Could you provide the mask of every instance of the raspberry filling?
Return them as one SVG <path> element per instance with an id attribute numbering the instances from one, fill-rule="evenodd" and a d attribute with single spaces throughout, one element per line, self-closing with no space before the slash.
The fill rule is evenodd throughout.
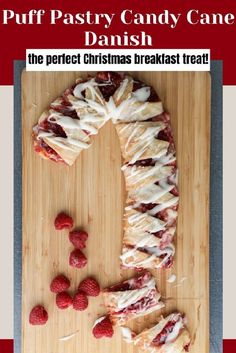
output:
<path id="1" fill-rule="evenodd" d="M 162 249 L 163 249 L 169 245 L 172 241 L 173 235 L 168 233 L 168 230 L 162 230 L 154 233 L 150 233 L 160 239 L 162 239 L 162 241 L 160 247 Z"/>
<path id="2" fill-rule="evenodd" d="M 96 76 L 95 80 L 98 84 L 102 84 L 99 88 L 105 100 L 108 101 L 109 99 L 115 92 L 120 85 L 123 79 L 123 77 L 119 74 L 115 72 L 98 72 Z"/>
<path id="3" fill-rule="evenodd" d="M 157 138 L 158 139 L 169 142 L 169 143 L 173 143 L 173 138 L 171 130 L 169 126 L 166 127 L 166 128 L 162 130 L 158 133 Z"/>
<path id="4" fill-rule="evenodd" d="M 168 220 L 168 211 L 171 210 L 176 211 L 178 210 L 178 206 L 176 205 L 169 208 L 167 208 L 161 211 L 153 216 L 165 222 L 169 221 Z M 144 213 L 145 213 L 150 210 L 154 208 L 157 204 L 150 203 L 146 204 L 141 203 L 137 209 L 137 211 Z"/>
<path id="5" fill-rule="evenodd" d="M 165 209 L 157 213 L 156 217 L 162 220 L 162 221 L 167 222 L 169 218 L 168 210 L 169 212 L 169 210 L 176 211 L 178 210 L 178 205 L 174 205 L 176 206 L 173 206 L 170 208 Z"/>
<path id="6" fill-rule="evenodd" d="M 190 344 L 189 342 L 188 344 L 184 346 L 184 350 L 187 352 L 189 352 Z"/>
<path id="7" fill-rule="evenodd" d="M 74 119 L 78 119 L 78 117 L 77 113 L 75 109 L 71 109 L 70 106 L 64 105 L 64 104 L 62 105 L 54 106 L 50 106 L 51 108 L 65 116 L 66 116 L 70 117 Z"/>
<path id="8" fill-rule="evenodd" d="M 145 284 L 150 278 L 151 277 L 149 273 L 145 272 L 144 273 L 144 274 L 138 277 L 131 280 L 128 280 L 121 283 L 119 283 L 108 288 L 107 289 L 108 292 L 124 291 L 128 290 L 139 289 L 145 286 Z"/>
<path id="9" fill-rule="evenodd" d="M 169 321 L 162 330 L 154 339 L 152 342 L 153 345 L 159 346 L 165 344 L 167 337 L 173 330 L 176 323 L 176 321 Z"/>
<path id="10" fill-rule="evenodd" d="M 169 256 L 162 265 L 163 268 L 167 268 L 171 267 L 171 266 L 173 263 L 173 257 L 174 256 L 170 255 Z M 152 255 L 152 252 L 150 252 L 151 248 L 147 249 L 149 248 L 143 248 L 141 247 L 137 249 L 143 252 L 148 254 L 151 253 Z M 162 255 L 158 256 L 162 261 L 167 255 L 167 253 L 163 253 Z M 163 250 L 165 250 L 164 248 Z M 161 247 L 160 248 L 161 250 Z"/>
<path id="11" fill-rule="evenodd" d="M 154 118 L 149 119 L 154 122 L 163 122 L 167 124 L 170 124 L 170 119 L 169 115 L 165 112 L 164 112 L 156 116 L 152 117 Z"/>
<path id="12" fill-rule="evenodd" d="M 40 128 L 44 129 L 43 130 L 52 132 L 57 136 L 66 138 L 66 134 L 61 126 L 55 123 L 51 122 L 46 118 L 43 122 L 40 123 Z M 53 118 L 51 118 L 51 120 L 52 122 Z"/>
<path id="13" fill-rule="evenodd" d="M 57 162 L 61 162 L 65 163 L 64 161 L 56 151 L 54 150 L 41 139 L 38 139 L 36 143 L 34 148 L 37 153 L 41 153 L 43 154 L 51 160 Z"/>
<path id="14" fill-rule="evenodd" d="M 58 153 L 47 144 L 44 140 L 40 138 L 41 139 L 36 140 L 36 143 L 34 148 L 37 153 L 41 153 L 43 154 L 51 160 L 57 162 L 64 162 L 63 160 Z M 40 128 L 46 131 L 49 131 L 60 137 L 66 138 L 66 134 L 65 133 L 61 126 L 55 123 L 49 122 L 46 117 L 46 119 L 42 122 L 40 124 Z"/>
<path id="15" fill-rule="evenodd" d="M 79 118 L 75 109 L 73 109 L 71 103 L 67 100 L 67 96 L 68 94 L 72 94 L 74 86 L 73 88 L 67 89 L 67 90 L 62 97 L 62 100 L 60 105 L 56 105 L 52 104 L 51 103 L 50 108 L 57 112 L 63 114 L 61 115 L 67 116 L 73 119 L 79 119 Z M 63 160 L 57 152 L 50 147 L 47 143 L 42 140 L 44 139 L 38 139 L 35 145 L 35 151 L 43 154 L 50 159 L 57 162 L 64 162 Z M 65 132 L 62 127 L 58 124 L 53 122 L 53 117 L 51 117 L 49 122 L 47 117 L 43 122 L 41 122 L 39 126 L 41 129 L 46 131 L 51 132 L 58 137 L 66 138 L 67 136 Z"/>
<path id="16" fill-rule="evenodd" d="M 132 289 L 129 282 L 125 282 L 120 284 L 118 284 L 110 287 L 106 290 L 109 292 L 125 291 L 130 290 Z"/>
<path id="17" fill-rule="evenodd" d="M 166 269 L 170 268 L 173 264 L 173 256 L 171 255 L 165 262 L 163 265 L 164 268 Z M 165 254 L 164 254 L 160 256 L 161 259 L 165 259 L 163 258 L 167 255 Z"/>
<path id="18" fill-rule="evenodd" d="M 60 104 L 53 104 L 53 102 L 50 106 L 50 108 L 62 114 L 62 115 L 70 117 L 74 119 L 79 119 L 78 115 L 76 111 L 73 107 L 71 103 L 68 99 L 69 94 L 70 95 L 73 95 L 73 91 L 76 86 L 76 84 L 66 90 L 61 97 L 61 101 Z"/>
<path id="19" fill-rule="evenodd" d="M 118 315 L 122 314 L 135 313 L 146 310 L 152 307 L 157 304 L 156 300 L 154 298 L 155 290 L 151 290 L 147 296 L 142 298 L 135 303 L 130 305 L 122 310 L 119 311 L 112 314 Z"/>
<path id="20" fill-rule="evenodd" d="M 155 161 L 151 158 L 147 159 L 139 160 L 132 164 L 129 164 L 129 166 L 143 166 L 141 167 L 153 166 L 155 165 Z"/>

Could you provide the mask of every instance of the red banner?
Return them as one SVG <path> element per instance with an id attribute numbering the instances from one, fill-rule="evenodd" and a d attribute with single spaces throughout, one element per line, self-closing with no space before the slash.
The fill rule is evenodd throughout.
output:
<path id="1" fill-rule="evenodd" d="M 0 339 L 0 353 L 13 353 L 13 340 L 11 339 Z"/>
<path id="2" fill-rule="evenodd" d="M 126 31 L 129 35 L 138 34 L 143 31 L 153 37 L 151 48 L 161 49 L 166 48 L 210 48 L 212 60 L 223 60 L 224 66 L 224 85 L 236 84 L 235 56 L 236 50 L 235 42 L 236 34 L 236 26 L 231 17 L 235 15 L 236 5 L 234 0 L 215 1 L 209 0 L 188 1 L 172 0 L 162 2 L 150 0 L 146 1 L 134 0 L 102 2 L 92 1 L 77 1 L 69 0 L 59 4 L 57 0 L 46 1 L 35 7 L 34 1 L 26 0 L 22 2 L 14 0 L 10 2 L 3 0 L 1 4 L 1 24 L 0 30 L 2 42 L 0 61 L 1 72 L 0 85 L 9 85 L 13 83 L 13 60 L 25 59 L 25 49 L 45 48 L 85 48 L 85 31 L 93 31 L 98 35 L 123 35 Z M 65 15 L 85 14 L 88 10 L 91 14 L 94 21 L 94 14 L 100 14 L 104 13 L 115 14 L 112 24 L 108 28 L 104 27 L 104 18 L 99 24 L 92 24 L 87 22 L 83 24 L 66 24 L 62 22 Z M 162 14 L 166 10 L 166 24 L 148 24 L 147 14 Z M 28 12 L 33 9 L 42 9 L 46 11 L 41 20 L 41 24 L 35 24 L 37 17 L 31 18 Z M 55 24 L 51 24 L 50 10 L 55 9 L 63 12 L 63 16 Z M 3 9 L 8 9 L 14 12 L 9 14 L 8 24 L 3 24 Z M 127 16 L 128 25 L 122 22 L 120 16 L 125 9 L 131 10 Z M 180 19 L 175 27 L 171 26 L 171 14 L 179 15 Z M 139 16 L 144 24 L 135 24 L 134 20 L 138 13 L 144 16 Z M 88 48 L 110 48 L 96 44 Z M 190 10 L 193 10 L 191 22 L 188 16 Z M 35 22 L 29 25 L 30 20 Z M 130 48 L 123 45 L 122 48 Z M 117 45 L 112 48 L 119 48 Z"/>
<path id="3" fill-rule="evenodd" d="M 236 352 L 236 339 L 224 339 L 223 342 L 223 353 L 232 353 Z"/>

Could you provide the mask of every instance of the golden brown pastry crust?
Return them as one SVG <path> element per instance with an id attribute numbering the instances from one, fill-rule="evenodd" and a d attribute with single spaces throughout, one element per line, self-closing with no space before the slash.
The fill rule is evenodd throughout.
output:
<path id="1" fill-rule="evenodd" d="M 161 296 L 156 287 L 154 279 L 150 273 L 147 272 L 142 275 L 138 277 L 132 278 L 109 288 L 103 290 L 103 295 L 104 303 L 112 323 L 119 326 L 126 324 L 130 320 L 150 313 L 161 309 L 164 305 L 160 300 Z M 131 285 L 126 288 L 128 283 Z M 123 288 L 121 287 L 126 286 Z"/>
<path id="2" fill-rule="evenodd" d="M 181 353 L 186 352 L 185 348 L 189 345 L 191 340 L 190 335 L 188 331 L 184 325 L 184 320 L 179 314 L 173 313 L 175 314 L 171 314 L 165 318 L 160 318 L 158 323 L 153 327 L 149 329 L 146 329 L 138 335 L 134 336 L 133 343 L 139 347 L 140 352 L 164 353 Z M 153 341 L 158 334 L 163 330 L 166 325 L 171 319 L 173 317 L 179 315 L 181 322 L 182 320 L 181 328 L 176 332 L 177 337 L 175 337 L 168 342 L 163 343 L 165 344 L 156 345 Z"/>

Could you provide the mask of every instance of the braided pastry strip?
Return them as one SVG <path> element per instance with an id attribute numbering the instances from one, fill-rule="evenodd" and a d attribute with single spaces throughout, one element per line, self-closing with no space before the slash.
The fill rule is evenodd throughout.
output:
<path id="1" fill-rule="evenodd" d="M 141 333 L 137 335 L 133 332 L 127 327 L 122 327 L 121 329 L 122 335 L 125 341 L 129 343 L 132 343 L 139 348 L 139 351 L 145 353 L 181 353 L 188 352 L 191 341 L 190 335 L 185 325 L 187 320 L 185 316 L 178 312 L 174 312 L 169 315 L 165 318 L 161 316 L 158 320 L 157 324 L 150 328 L 144 329 Z"/>
<path id="2" fill-rule="evenodd" d="M 33 129 L 33 134 L 35 151 L 47 159 L 72 165 L 82 150 L 88 148 L 92 141 L 93 137 L 110 118 L 115 125 L 120 141 L 122 155 L 125 163 L 123 169 L 128 194 L 124 217 L 124 231 L 123 246 L 121 258 L 122 265 L 127 268 L 167 268 L 171 266 L 175 249 L 172 241 L 176 228 L 177 211 L 178 207 L 177 172 L 175 150 L 169 115 L 163 111 L 162 103 L 153 88 L 129 76 L 116 73 L 102 72 L 93 77 L 85 80 L 79 79 L 74 86 L 64 92 L 62 96 L 55 100 L 50 106 L 40 117 L 38 123 Z"/>

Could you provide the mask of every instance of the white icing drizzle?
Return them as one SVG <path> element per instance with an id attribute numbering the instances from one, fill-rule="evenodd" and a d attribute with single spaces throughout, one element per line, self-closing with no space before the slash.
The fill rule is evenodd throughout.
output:
<path id="1" fill-rule="evenodd" d="M 168 283 L 174 283 L 176 280 L 176 275 L 175 274 L 171 274 L 169 278 L 167 280 Z"/>
<path id="2" fill-rule="evenodd" d="M 128 118 L 130 122 L 131 121 L 135 120 L 134 116 L 140 115 L 142 118 L 142 114 L 146 115 L 143 113 L 147 107 L 148 103 L 147 102 L 142 104 L 143 105 L 138 105 L 134 104 L 137 103 L 137 99 L 135 97 L 131 97 L 124 100 L 117 106 L 116 105 L 114 101 L 113 97 L 110 97 L 108 102 L 106 104 L 107 109 L 110 117 L 113 121 L 115 123 L 119 121 L 126 121 Z"/>
<path id="3" fill-rule="evenodd" d="M 133 184 L 134 183 L 139 182 L 153 176 L 155 176 L 155 181 L 158 181 L 172 174 L 172 168 L 170 167 L 166 167 L 162 164 L 157 162 L 154 166 L 148 167 L 136 167 L 138 166 L 134 165 L 131 167 L 126 165 L 122 167 L 123 171 L 127 173 L 126 175 L 126 179 L 131 179 Z M 129 171 L 129 174 L 126 172 Z"/>
<path id="4" fill-rule="evenodd" d="M 44 139 L 45 137 L 49 138 L 47 137 L 52 137 L 54 134 L 50 132 L 47 132 L 43 130 L 40 130 L 38 133 L 37 137 L 38 141 L 40 139 Z"/>
<path id="5" fill-rule="evenodd" d="M 160 199 L 171 191 L 174 187 L 174 185 L 171 185 L 167 184 L 163 187 L 160 186 L 155 184 L 149 184 L 139 189 L 134 193 L 134 197 L 136 200 L 136 201 L 141 203 L 141 202 L 145 204 L 157 202 L 158 199 Z M 163 202 L 159 200 L 160 203 L 164 203 Z M 172 198 L 171 194 L 170 197 Z"/>
<path id="6" fill-rule="evenodd" d="M 83 100 L 72 100 L 71 103 L 74 109 L 79 111 L 80 114 L 79 115 L 81 120 L 83 113 L 83 111 L 87 112 L 91 112 L 94 116 L 95 120 L 95 122 L 100 119 L 104 119 L 105 121 L 109 120 L 109 116 L 106 116 L 107 112 L 105 105 L 103 103 L 99 103 L 90 99 L 83 98 L 85 99 Z"/>
<path id="7" fill-rule="evenodd" d="M 150 285 L 144 287 L 144 288 L 132 290 L 129 290 L 122 292 L 121 291 L 117 301 L 117 306 L 118 310 L 120 310 L 129 306 L 135 303 L 144 297 L 148 297 L 148 293 L 149 293 L 151 289 L 155 289 L 155 285 L 154 278 L 151 284 L 150 282 Z"/>
<path id="8" fill-rule="evenodd" d="M 141 123 L 138 122 L 134 123 L 129 123 L 125 124 L 118 130 L 118 134 L 127 138 L 124 148 L 124 154 L 132 157 L 128 163 L 133 164 L 143 156 L 146 151 L 150 150 L 152 146 L 156 146 L 155 153 L 156 157 L 160 157 L 166 154 L 169 143 L 164 141 L 157 140 L 156 137 L 161 130 L 165 127 L 164 123 L 153 123 L 145 122 Z"/>
<path id="9" fill-rule="evenodd" d="M 176 160 L 174 154 L 168 154 L 157 159 L 154 166 L 145 167 L 133 165 L 133 166 L 126 165 L 122 168 L 125 174 L 126 182 L 129 187 L 128 198 L 136 202 L 132 205 L 125 208 L 128 215 L 127 220 L 130 226 L 127 231 L 124 239 L 131 240 L 131 244 L 135 247 L 131 249 L 124 248 L 120 258 L 123 264 L 127 267 L 143 267 L 147 268 L 150 266 L 157 268 L 162 267 L 175 252 L 174 246 L 171 244 L 163 248 L 154 244 L 152 237 L 147 232 L 152 232 L 165 231 L 166 237 L 163 235 L 163 241 L 169 243 L 172 239 L 173 233 L 168 235 L 168 229 L 175 220 L 178 213 L 170 208 L 178 203 L 179 198 L 169 193 L 175 186 L 176 179 L 174 176 L 175 168 L 164 166 Z M 157 203 L 154 208 L 143 213 L 133 210 L 141 204 Z M 138 134 L 137 129 L 138 122 L 132 125 L 133 129 L 126 142 L 125 149 L 129 149 L 129 145 L 134 137 Z M 168 217 L 168 221 L 164 222 L 153 216 L 165 209 Z M 157 133 L 152 128 L 149 132 L 145 130 L 145 138 L 156 136 Z M 148 226 L 152 223 L 158 225 L 155 231 Z M 155 264 L 156 259 L 165 254 L 164 258 L 158 263 Z M 127 124 L 122 127 L 121 132 L 124 132 L 131 124 Z M 140 251 L 146 251 L 146 255 L 144 259 L 140 255 Z M 135 146 L 141 145 L 140 138 L 138 142 Z M 145 181 L 144 185 L 139 186 L 143 180 Z M 132 208 L 134 213 L 128 214 Z M 137 235 L 135 243 L 135 231 Z M 158 186 L 154 183 L 158 181 Z M 175 231 L 175 227 L 170 228 Z M 141 155 L 143 152 L 138 151 Z M 129 163 L 133 163 L 132 159 Z"/>
<path id="10" fill-rule="evenodd" d="M 146 101 L 150 95 L 150 87 L 142 87 L 134 92 L 128 91 L 127 97 L 120 102 L 120 101 L 126 90 L 129 83 L 133 84 L 133 79 L 129 78 L 125 78 L 122 82 L 120 86 L 117 90 L 114 96 L 109 98 L 109 100 L 106 105 L 108 112 L 114 123 L 121 121 L 131 121 L 146 120 L 163 112 L 163 108 L 161 102 L 150 103 Z M 149 107 L 149 109 L 146 108 Z"/>
<path id="11" fill-rule="evenodd" d="M 80 99 L 84 99 L 84 97 L 82 94 L 82 92 L 88 89 L 90 92 L 92 96 L 92 99 L 95 100 L 95 98 L 99 98 L 100 100 L 100 97 L 98 93 L 94 88 L 100 86 L 105 86 L 110 84 L 112 83 L 107 81 L 107 82 L 103 84 L 95 82 L 95 78 L 90 79 L 90 80 L 80 83 L 77 84 L 73 91 L 73 93 L 75 97 Z"/>
<path id="12" fill-rule="evenodd" d="M 112 97 L 107 103 L 103 98 L 99 89 L 99 86 L 113 85 L 113 83 L 109 80 L 103 83 L 97 83 L 94 77 L 84 82 L 79 82 L 75 87 L 73 91 L 73 96 L 67 96 L 72 106 L 68 106 L 69 110 L 76 110 L 80 119 L 74 119 L 68 116 L 64 116 L 56 111 L 51 110 L 49 113 L 48 119 L 51 123 L 55 123 L 61 126 L 67 135 L 65 143 L 63 143 L 62 138 L 57 136 L 40 133 L 36 138 L 50 138 L 51 145 L 70 150 L 75 150 L 76 146 L 80 149 L 88 148 L 89 144 L 76 135 L 87 131 L 90 135 L 94 135 L 98 133 L 98 128 L 104 125 L 104 123 L 112 117 L 123 117 L 124 112 L 129 116 L 138 114 L 145 109 L 148 103 L 144 103 L 150 94 L 150 87 L 143 87 L 132 94 L 132 91 L 117 107 Z M 122 97 L 126 89 L 128 83 L 133 81 L 131 78 L 125 77 L 117 91 L 117 96 L 119 100 Z M 52 105 L 59 106 L 63 103 L 59 97 Z M 134 103 L 140 101 L 143 103 L 137 106 Z M 86 91 L 85 98 L 82 92 Z M 74 140 L 80 140 L 77 144 Z M 37 136 L 36 128 L 34 130 Z"/>
<path id="13" fill-rule="evenodd" d="M 149 352 L 153 353 L 159 351 L 159 347 L 152 343 L 156 336 L 160 334 L 169 322 L 175 322 L 174 326 L 169 334 L 165 337 L 165 341 L 161 347 L 161 352 L 167 352 L 171 353 L 180 352 L 184 351 L 184 345 L 187 342 L 183 342 L 182 345 L 171 345 L 179 336 L 181 331 L 184 327 L 185 323 L 180 313 L 173 313 L 166 317 L 161 319 L 156 325 L 150 328 L 145 330 L 138 335 L 133 336 L 133 343 L 139 346 L 142 351 Z M 188 337 L 188 338 L 190 342 L 190 337 Z"/>
<path id="14" fill-rule="evenodd" d="M 180 287 L 181 286 L 183 282 L 187 280 L 187 277 L 182 277 L 178 284 L 177 283 L 174 287 L 173 285 L 173 288 Z"/>
<path id="15" fill-rule="evenodd" d="M 128 78 L 125 78 L 122 82 L 120 86 L 117 91 L 117 100 L 119 101 L 120 99 L 124 93 L 128 83 L 129 82 Z"/>
<path id="16" fill-rule="evenodd" d="M 152 216 L 161 211 L 165 209 L 173 206 L 177 204 L 179 200 L 179 197 L 172 197 L 171 199 L 159 205 L 159 204 L 152 209 L 150 210 L 148 210 L 148 214 Z"/>
<path id="17" fill-rule="evenodd" d="M 38 138 L 42 138 L 52 142 L 53 144 L 54 145 L 63 149 L 68 150 L 74 151 L 76 150 L 80 151 L 81 149 L 85 149 L 89 147 L 89 144 L 85 142 L 81 141 L 68 137 L 67 138 L 59 137 L 54 136 L 54 134 L 46 135 L 44 131 L 42 133 L 40 132 L 39 131 Z"/>
<path id="18" fill-rule="evenodd" d="M 152 255 L 147 257 L 146 259 L 137 261 L 136 259 L 135 261 L 136 256 L 135 255 L 137 249 L 135 248 L 129 250 L 124 252 L 120 257 L 120 258 L 125 266 L 128 267 L 132 268 L 133 267 L 142 267 L 146 268 L 147 263 L 151 263 L 156 259 L 156 255 L 152 254 Z M 126 261 L 126 260 L 131 257 L 135 258 L 134 259 L 133 261 L 129 260 L 128 264 Z"/>
<path id="19" fill-rule="evenodd" d="M 148 99 L 150 95 L 150 87 L 143 87 L 139 89 L 134 92 L 133 93 L 133 97 L 135 97 L 138 101 L 142 102 L 146 102 Z"/>
<path id="20" fill-rule="evenodd" d="M 133 341 L 133 335 L 131 330 L 127 327 L 123 326 L 124 327 L 120 327 L 121 332 L 122 336 L 122 338 L 123 338 L 125 342 L 130 343 L 134 342 Z"/>
<path id="21" fill-rule="evenodd" d="M 140 316 L 145 315 L 154 311 L 158 310 L 165 305 L 160 301 L 161 296 L 157 289 L 154 277 L 148 271 L 146 273 L 137 278 L 138 277 L 131 278 L 119 284 L 125 284 L 129 284 L 129 289 L 125 290 L 121 290 L 115 286 L 115 288 L 110 287 L 108 291 L 106 292 L 105 301 L 108 310 L 108 314 L 115 320 L 116 324 L 120 325 L 124 325 L 129 319 Z M 127 335 L 131 334 L 131 332 L 124 330 L 123 335 Z M 132 331 L 132 339 L 135 335 Z"/>
<path id="22" fill-rule="evenodd" d="M 154 233 L 165 229 L 165 223 L 158 219 L 150 216 L 146 213 L 143 213 L 135 211 L 135 213 L 131 214 L 128 218 L 128 222 L 133 230 L 135 232 L 146 231 L 152 233 Z"/>
<path id="23" fill-rule="evenodd" d="M 135 247 L 131 249 L 124 249 L 124 251 L 120 258 L 123 264 L 127 267 L 142 267 L 147 268 L 148 263 L 151 263 L 161 256 L 165 254 L 164 258 L 158 263 L 157 262 L 154 266 L 152 263 L 152 267 L 156 268 L 160 268 L 166 263 L 169 258 L 169 257 L 173 255 L 175 251 L 174 245 L 170 244 L 166 247 L 162 249 L 161 248 L 157 246 L 151 247 L 143 246 L 142 249 L 146 251 L 146 254 L 148 254 L 148 257 L 142 260 L 138 260 L 139 256 L 138 251 L 140 251 L 139 248 L 139 243 L 137 243 Z M 126 259 L 129 259 L 129 262 L 127 263 Z M 134 258 L 131 261 L 130 258 Z"/>
<path id="24" fill-rule="evenodd" d="M 70 334 L 59 338 L 60 341 L 66 341 L 74 337 L 79 331 L 78 330 Z"/>
<path id="25" fill-rule="evenodd" d="M 55 123 L 61 126 L 66 133 L 68 137 L 73 134 L 73 132 L 77 130 L 78 131 L 85 130 L 89 132 L 91 134 L 96 134 L 98 133 L 98 129 L 97 129 L 92 125 L 91 124 L 92 120 L 91 119 L 91 115 L 86 115 L 82 117 L 84 118 L 80 120 L 78 119 L 74 119 L 70 117 L 57 113 L 57 114 L 53 113 L 48 117 L 48 121 L 51 123 Z"/>
<path id="26" fill-rule="evenodd" d="M 157 246 L 157 244 L 160 245 L 161 243 L 160 239 L 159 239 L 152 234 L 150 233 L 145 232 L 141 234 L 132 232 L 134 233 L 129 234 L 131 233 L 126 234 L 124 238 L 125 242 L 127 242 L 126 241 L 132 245 L 136 245 L 136 248 L 141 248 L 146 246 L 151 247 Z"/>
<path id="27" fill-rule="evenodd" d="M 166 254 L 166 255 L 162 260 L 157 266 L 157 268 L 160 268 L 166 263 L 170 256 L 174 254 L 175 249 L 173 245 L 171 244 L 169 244 L 168 247 L 164 248 L 165 249 L 161 249 L 158 247 L 144 247 L 144 248 L 149 254 L 153 254 L 157 257 L 159 258 L 162 255 Z"/>
<path id="28" fill-rule="evenodd" d="M 179 320 L 179 321 L 175 322 L 177 323 L 175 324 L 173 329 L 167 336 L 165 343 L 169 343 L 174 341 L 179 335 L 180 330 L 184 327 L 181 316 Z"/>

